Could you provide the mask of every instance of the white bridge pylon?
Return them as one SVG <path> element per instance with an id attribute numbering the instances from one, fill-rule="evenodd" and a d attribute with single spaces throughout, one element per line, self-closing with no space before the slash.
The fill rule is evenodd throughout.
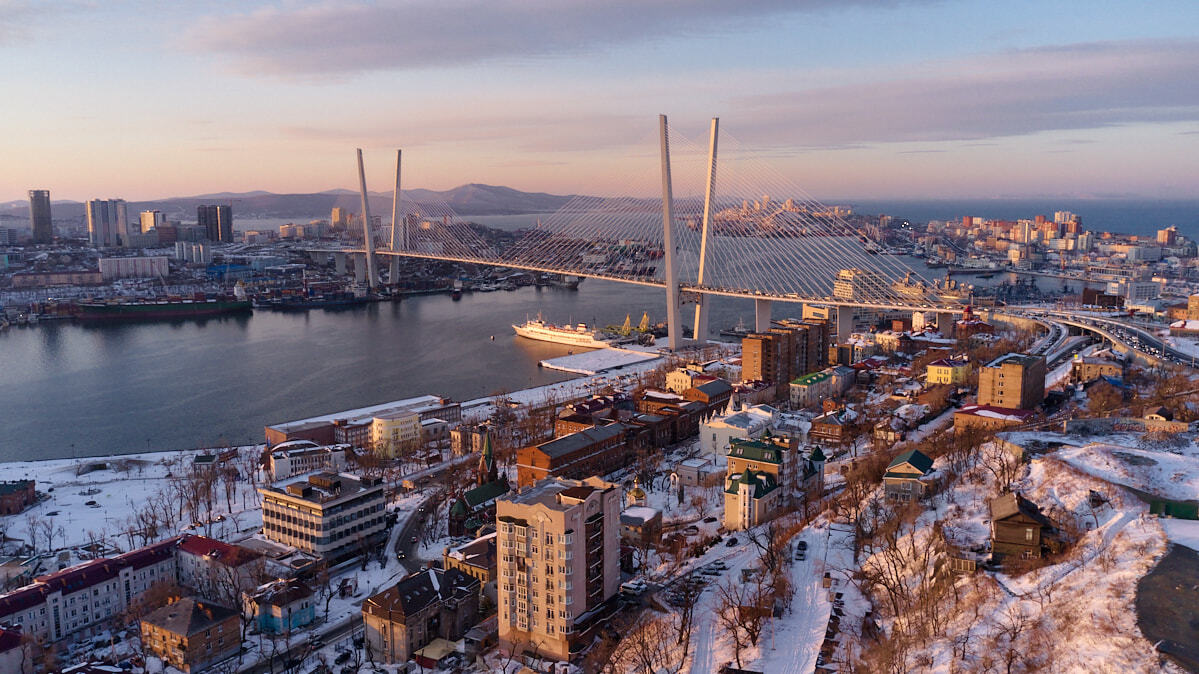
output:
<path id="1" fill-rule="evenodd" d="M 706 298 L 716 295 L 757 299 L 758 323 L 769 324 L 769 300 L 892 309 L 959 311 L 968 298 L 947 295 L 913 270 L 897 255 L 889 255 L 844 211 L 820 203 L 720 129 L 719 118 L 711 119 L 706 148 L 691 142 L 661 115 L 658 121 L 658 161 L 632 160 L 606 196 L 575 196 L 550 216 L 530 216 L 529 225 L 516 240 L 498 249 L 493 240 L 446 205 L 400 191 L 400 152 L 397 161 L 391 227 L 366 226 L 367 243 L 360 249 L 323 250 L 361 255 L 373 250 L 378 255 L 439 260 L 568 275 L 667 288 L 671 348 L 682 347 L 683 307 L 694 304 L 694 333 L 701 341 L 708 329 Z M 360 183 L 364 213 L 370 205 L 360 164 Z M 660 197 L 646 195 L 646 186 L 660 180 Z M 367 261 L 371 282 L 378 280 L 370 254 Z M 391 265 L 393 279 L 400 268 Z"/>

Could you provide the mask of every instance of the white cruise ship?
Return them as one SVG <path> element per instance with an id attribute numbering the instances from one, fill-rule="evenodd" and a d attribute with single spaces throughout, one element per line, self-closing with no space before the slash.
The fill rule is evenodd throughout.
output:
<path id="1" fill-rule="evenodd" d="M 522 325 L 512 324 L 517 335 L 531 339 L 588 348 L 605 348 L 613 342 L 613 337 L 604 332 L 588 328 L 586 324 L 580 323 L 575 326 L 560 326 L 545 322 L 539 315 L 537 319 L 528 321 Z"/>

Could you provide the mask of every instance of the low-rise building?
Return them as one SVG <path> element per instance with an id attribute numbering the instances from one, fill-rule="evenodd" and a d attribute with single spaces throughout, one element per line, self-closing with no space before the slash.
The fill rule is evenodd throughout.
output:
<path id="1" fill-rule="evenodd" d="M 497 572 L 497 554 L 496 531 L 492 531 L 454 549 L 446 548 L 443 553 L 443 569 L 455 569 L 475 578 L 480 582 L 481 591 L 489 593 L 492 600 L 496 599 L 494 584 Z"/>
<path id="2" fill-rule="evenodd" d="M 1105 376 L 1120 379 L 1124 378 L 1124 364 L 1116 359 L 1091 356 L 1076 355 L 1072 361 L 1071 374 L 1071 381 L 1077 383 L 1084 383 L 1093 381 Z"/>
<path id="3" fill-rule="evenodd" d="M 348 444 L 322 446 L 310 440 L 296 440 L 279 444 L 272 449 L 270 461 L 271 479 L 275 481 L 286 479 L 299 474 L 320 470 L 339 472 L 346 468 L 346 451 L 350 449 Z"/>
<path id="4" fill-rule="evenodd" d="M 373 452 L 382 458 L 397 458 L 421 447 L 422 429 L 421 417 L 415 410 L 401 409 L 373 416 L 370 431 L 370 445 Z"/>
<path id="5" fill-rule="evenodd" d="M 778 415 L 778 410 L 768 405 L 756 405 L 752 407 L 743 407 L 738 411 L 731 411 L 714 416 L 700 425 L 700 436 L 701 452 L 707 456 L 728 454 L 729 442 L 734 439 L 751 439 L 759 437 L 771 427 Z"/>
<path id="6" fill-rule="evenodd" d="M 1054 547 L 1047 538 L 1056 531 L 1049 519 L 1043 515 L 1037 506 L 1017 493 L 1009 493 L 992 499 L 989 503 L 991 521 L 992 555 L 994 560 L 1000 562 L 1009 557 L 1024 559 L 1033 559 L 1040 558 L 1044 552 Z"/>
<path id="7" fill-rule="evenodd" d="M 957 386 L 965 385 L 968 381 L 972 370 L 970 361 L 963 359 L 954 359 L 946 358 L 936 360 L 929 363 L 926 369 L 926 384 L 931 385 L 939 384 Z"/>
<path id="8" fill-rule="evenodd" d="M 916 448 L 900 454 L 891 461 L 883 478 L 885 498 L 888 502 L 905 503 L 918 500 L 924 497 L 929 487 L 929 483 L 925 478 L 933 472 L 933 460 Z"/>
<path id="9" fill-rule="evenodd" d="M 620 516 L 622 541 L 628 544 L 655 546 L 661 541 L 662 519 L 662 514 L 659 510 L 642 505 L 635 505 L 624 510 Z"/>
<path id="10" fill-rule="evenodd" d="M 32 653 L 31 649 L 23 647 L 22 631 L 18 629 L 0 627 L 0 672 L 11 672 L 16 673 L 33 672 Z"/>
<path id="11" fill-rule="evenodd" d="M 265 574 L 265 560 L 260 553 L 235 545 L 202 536 L 186 535 L 181 538 L 176 550 L 178 583 L 197 592 L 202 598 L 227 603 L 236 602 L 244 592 L 256 587 L 263 581 Z"/>
<path id="12" fill-rule="evenodd" d="M 809 431 L 809 437 L 811 441 L 828 447 L 840 447 L 849 440 L 849 427 L 857 418 L 857 413 L 844 407 L 827 411 L 811 420 L 811 427 Z"/>
<path id="13" fill-rule="evenodd" d="M 1006 408 L 989 405 L 966 405 L 954 412 L 954 420 L 953 425 L 955 433 L 959 434 L 975 430 L 983 431 L 997 430 L 1030 422 L 1036 415 L 1036 411 Z"/>
<path id="14" fill-rule="evenodd" d="M 175 552 L 179 539 L 172 538 L 110 558 L 97 559 L 53 573 L 37 577 L 32 584 L 0 596 L 0 624 L 18 626 L 31 635 L 45 642 L 54 642 L 75 634 L 90 635 L 102 631 L 113 617 L 118 615 L 157 583 L 176 581 L 176 561 Z"/>
<path id="15" fill-rule="evenodd" d="M 272 581 L 244 594 L 243 601 L 247 614 L 255 621 L 260 632 L 272 634 L 286 634 L 305 627 L 316 619 L 314 593 L 303 581 L 293 579 Z"/>
<path id="16" fill-rule="evenodd" d="M 711 460 L 704 458 L 692 458 L 681 461 L 675 466 L 674 474 L 679 484 L 688 487 L 702 486 L 706 481 L 707 476 L 713 472 L 715 468 Z"/>
<path id="17" fill-rule="evenodd" d="M 141 643 L 146 652 L 161 659 L 165 664 L 187 673 L 195 672 L 236 655 L 241 650 L 241 618 L 239 612 L 222 606 L 190 598 L 184 598 L 149 613 L 141 619 Z"/>
<path id="18" fill-rule="evenodd" d="M 15 515 L 36 502 L 35 480 L 16 480 L 0 482 L 0 515 Z"/>
<path id="19" fill-rule="evenodd" d="M 478 618 L 479 580 L 456 569 L 434 569 L 411 574 L 391 587 L 367 599 L 362 606 L 365 646 L 372 661 L 387 664 L 403 664 L 413 657 L 417 651 L 437 639 L 458 640 L 474 625 Z"/>
<path id="20" fill-rule="evenodd" d="M 283 489 L 272 487 L 261 488 L 263 516 L 263 535 L 270 540 L 289 545 L 322 558 L 327 562 L 336 563 L 358 554 L 363 554 L 386 538 L 384 485 L 379 478 L 361 477 L 345 473 L 319 473 L 308 478 L 307 482 L 296 482 Z"/>
<path id="21" fill-rule="evenodd" d="M 666 374 L 665 388 L 672 393 L 681 394 L 686 390 L 716 379 L 713 375 L 706 374 L 701 366 L 693 364 L 684 367 L 678 368 Z"/>
<path id="22" fill-rule="evenodd" d="M 519 487 L 531 486 L 538 481 L 551 477 L 577 478 L 589 475 L 604 475 L 625 465 L 630 452 L 626 439 L 626 425 L 618 423 L 587 429 L 533 446 L 523 448 L 517 451 L 517 482 Z"/>
<path id="23" fill-rule="evenodd" d="M 801 457 L 794 442 L 788 438 L 766 437 L 761 440 L 747 441 L 734 441 L 729 454 L 724 494 L 724 527 L 729 530 L 742 530 L 756 526 L 777 516 L 783 508 L 809 496 L 818 496 L 823 493 L 823 476 L 825 456 L 818 446 L 806 457 Z"/>

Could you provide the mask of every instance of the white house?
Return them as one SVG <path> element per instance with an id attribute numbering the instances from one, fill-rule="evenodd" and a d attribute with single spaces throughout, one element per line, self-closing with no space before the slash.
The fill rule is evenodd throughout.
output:
<path id="1" fill-rule="evenodd" d="M 756 405 L 751 407 L 744 407 L 739 411 L 717 416 L 702 424 L 699 432 L 702 453 L 709 455 L 728 455 L 730 439 L 756 439 L 773 426 L 778 417 L 778 410 L 768 405 Z"/>

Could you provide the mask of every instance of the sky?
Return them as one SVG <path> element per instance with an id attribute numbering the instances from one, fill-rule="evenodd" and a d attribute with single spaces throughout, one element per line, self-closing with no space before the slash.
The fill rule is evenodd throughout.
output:
<path id="1" fill-rule="evenodd" d="M 649 195 L 658 189 L 657 114 L 668 114 L 683 183 L 703 173 L 694 160 L 707 147 L 707 120 L 717 115 L 729 165 L 747 157 L 820 199 L 1071 197 L 1199 198 L 1199 4 L 1191 0 L 1111 1 L 759 0 L 429 0 L 338 2 L 0 0 L 0 201 L 23 199 L 29 188 L 49 188 L 55 200 L 118 197 L 134 200 L 253 190 L 294 193 L 357 187 L 354 147 L 364 148 L 371 190 L 390 188 L 396 148 L 404 148 L 404 186 L 442 189 L 473 182 L 555 193 Z"/>

